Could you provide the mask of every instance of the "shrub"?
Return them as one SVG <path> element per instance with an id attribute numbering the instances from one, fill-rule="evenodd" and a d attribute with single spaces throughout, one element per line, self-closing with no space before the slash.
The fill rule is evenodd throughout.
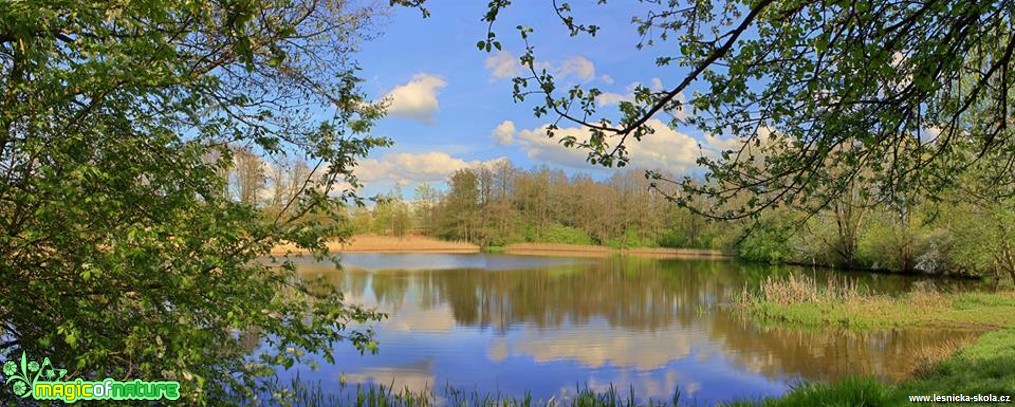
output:
<path id="1" fill-rule="evenodd" d="M 788 242 L 793 233 L 792 229 L 781 225 L 770 223 L 760 223 L 753 228 L 748 230 L 747 234 L 736 245 L 736 252 L 738 257 L 747 261 L 769 263 L 774 264 L 787 262 L 793 259 L 794 248 Z"/>
<path id="2" fill-rule="evenodd" d="M 580 229 L 574 227 L 566 226 L 559 224 L 553 224 L 541 233 L 537 240 L 541 242 L 550 243 L 566 244 L 585 245 L 591 245 L 595 243 L 589 235 Z"/>

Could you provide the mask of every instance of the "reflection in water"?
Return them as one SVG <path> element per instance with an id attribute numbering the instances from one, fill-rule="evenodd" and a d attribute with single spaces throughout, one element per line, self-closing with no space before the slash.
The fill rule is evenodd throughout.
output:
<path id="1" fill-rule="evenodd" d="M 833 381 L 851 375 L 868 375 L 894 381 L 898 381 L 908 376 L 916 366 L 916 355 L 939 346 L 947 341 L 970 338 L 978 334 L 970 331 L 948 331 L 915 328 L 887 330 L 861 333 L 835 329 L 823 331 L 808 331 L 784 327 L 757 328 L 749 321 L 733 319 L 715 324 L 714 338 L 722 338 L 725 347 L 738 355 L 735 359 L 739 365 L 772 379 L 787 375 L 796 376 L 810 380 Z M 718 314 L 716 318 L 730 318 L 728 314 Z M 731 331 L 721 331 L 725 327 L 732 327 Z"/>
<path id="2" fill-rule="evenodd" d="M 519 339 L 515 350 L 530 355 L 538 362 L 546 362 L 558 359 L 567 359 L 576 360 L 586 367 L 595 368 L 611 365 L 645 371 L 663 367 L 670 361 L 684 358 L 690 354 L 692 346 L 708 339 L 703 331 L 684 331 L 669 329 L 637 335 L 613 335 L 602 329 L 581 329 L 582 336 L 557 331 L 543 335 L 529 335 Z"/>
<path id="3" fill-rule="evenodd" d="M 427 389 L 432 389 L 435 382 L 433 370 L 435 360 L 431 357 L 426 359 L 399 366 L 385 367 L 375 367 L 363 369 L 355 373 L 341 375 L 340 379 L 343 383 L 354 384 L 380 383 L 390 386 L 394 389 L 415 389 L 419 391 Z"/>
<path id="4" fill-rule="evenodd" d="M 911 355 L 967 333 L 920 330 L 896 330 L 860 334 L 832 330 L 814 331 L 759 326 L 719 307 L 769 275 L 805 272 L 787 268 L 745 267 L 729 262 L 688 261 L 623 258 L 573 260 L 491 255 L 348 255 L 344 256 L 345 271 L 338 271 L 330 264 L 302 262 L 299 270 L 307 277 L 320 277 L 342 289 L 350 300 L 375 306 L 391 316 L 376 326 L 382 352 L 362 357 L 340 345 L 337 364 L 322 369 L 333 379 L 341 374 L 347 382 L 391 384 L 416 390 L 449 384 L 466 389 L 520 395 L 528 391 L 538 398 L 571 394 L 577 385 L 605 390 L 610 384 L 624 388 L 633 385 L 641 397 L 669 398 L 678 385 L 682 393 L 704 403 L 738 398 L 781 394 L 796 380 L 833 380 L 858 373 L 899 380 L 912 369 Z M 873 290 L 892 293 L 905 291 L 915 280 L 886 276 L 851 275 Z M 828 278 L 828 272 L 807 271 L 819 278 Z"/>

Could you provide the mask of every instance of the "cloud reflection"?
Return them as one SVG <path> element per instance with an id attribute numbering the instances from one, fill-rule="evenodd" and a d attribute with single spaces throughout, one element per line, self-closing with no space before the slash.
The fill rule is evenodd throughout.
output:
<path id="1" fill-rule="evenodd" d="M 519 340 L 511 348 L 517 352 L 531 355 L 537 362 L 544 363 L 562 359 L 575 360 L 590 368 L 599 368 L 607 365 L 644 371 L 660 368 L 673 360 L 684 358 L 689 355 L 693 344 L 707 341 L 707 335 L 701 331 L 670 330 L 650 333 L 640 332 L 634 333 L 584 326 L 569 330 L 533 332 L 525 332 Z"/>
<path id="2" fill-rule="evenodd" d="M 367 368 L 355 373 L 346 373 L 341 375 L 339 380 L 347 384 L 375 384 L 389 386 L 396 391 L 407 389 L 419 393 L 433 389 L 435 380 L 433 357 L 401 366 Z"/>
<path id="3" fill-rule="evenodd" d="M 417 270 L 329 270 L 300 267 L 306 275 L 318 273 L 347 293 L 349 302 L 375 306 L 391 316 L 375 325 L 382 348 L 381 354 L 364 357 L 350 353 L 338 370 L 345 370 L 347 383 L 377 383 L 420 391 L 436 383 L 518 395 L 528 391 L 546 398 L 558 391 L 574 393 L 576 383 L 605 391 L 611 383 L 625 393 L 633 384 L 638 394 L 666 402 L 678 385 L 683 395 L 708 403 L 730 399 L 732 390 L 744 397 L 779 394 L 794 380 L 833 380 L 858 373 L 893 378 L 909 373 L 903 362 L 920 350 L 941 343 L 955 333 L 903 331 L 846 335 L 840 332 L 764 328 L 721 307 L 746 287 L 782 269 L 744 267 L 729 263 L 614 258 L 559 265 L 532 265 L 532 259 L 518 256 L 460 257 L 414 255 L 397 257 L 365 256 L 349 259 L 351 264 L 392 260 L 395 264 L 415 263 Z M 873 288 L 898 291 L 890 286 L 907 280 L 882 278 L 865 283 Z M 448 268 L 460 259 L 462 268 Z M 406 364 L 425 355 L 431 358 Z M 484 268 L 474 267 L 482 259 Z"/>

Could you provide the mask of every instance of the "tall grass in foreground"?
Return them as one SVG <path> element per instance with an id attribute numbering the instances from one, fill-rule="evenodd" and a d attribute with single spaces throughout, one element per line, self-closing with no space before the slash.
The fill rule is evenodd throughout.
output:
<path id="1" fill-rule="evenodd" d="M 831 384 L 817 383 L 799 385 L 782 397 L 759 400 L 748 400 L 736 401 L 722 405 L 732 407 L 800 407 L 833 406 L 851 407 L 856 406 L 891 406 L 908 404 L 908 400 L 897 393 L 892 385 L 882 383 L 872 378 L 852 377 Z"/>
<path id="2" fill-rule="evenodd" d="M 659 401 L 650 399 L 640 402 L 632 386 L 629 392 L 621 391 L 611 385 L 606 391 L 598 392 L 589 388 L 576 388 L 577 392 L 574 396 L 565 400 L 552 397 L 547 400 L 536 400 L 529 394 L 518 398 L 497 393 L 484 393 L 477 390 L 467 391 L 448 385 L 442 390 L 428 389 L 413 391 L 408 389 L 394 390 L 394 386 L 363 384 L 352 386 L 338 384 L 338 394 L 329 392 L 320 382 L 310 383 L 303 381 L 297 373 L 287 387 L 277 382 L 269 384 L 273 389 L 270 399 L 262 402 L 263 406 L 319 407 L 332 406 L 373 407 L 420 407 L 443 406 L 512 407 L 634 407 L 679 406 L 681 394 L 678 387 L 670 401 Z"/>

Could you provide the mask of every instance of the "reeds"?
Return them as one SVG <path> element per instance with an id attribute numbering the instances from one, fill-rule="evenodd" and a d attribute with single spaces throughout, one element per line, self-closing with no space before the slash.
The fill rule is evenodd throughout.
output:
<path id="1" fill-rule="evenodd" d="M 551 397 L 546 400 L 535 400 L 530 393 L 520 397 L 509 396 L 498 393 L 487 393 L 476 390 L 468 391 L 448 385 L 441 391 L 426 389 L 415 391 L 406 388 L 396 391 L 392 385 L 359 384 L 352 388 L 345 384 L 339 384 L 337 393 L 326 393 L 320 382 L 307 383 L 297 374 L 286 387 L 280 388 L 277 382 L 268 387 L 274 388 L 271 399 L 260 403 L 266 406 L 279 405 L 297 407 L 347 406 L 360 407 L 421 407 L 444 406 L 511 407 L 534 407 L 538 406 L 553 407 L 650 407 L 679 406 L 681 393 L 677 388 L 671 400 L 663 401 L 649 399 L 640 401 L 633 386 L 626 393 L 611 385 L 607 390 L 599 391 L 586 387 L 576 387 L 576 394 L 566 399 Z"/>
<path id="2" fill-rule="evenodd" d="M 849 278 L 830 277 L 822 283 L 810 275 L 791 275 L 787 278 L 777 278 L 771 275 L 763 280 L 757 291 L 753 292 L 745 287 L 740 299 L 741 305 L 748 305 L 752 302 L 769 302 L 781 305 L 786 305 L 802 303 L 813 303 L 835 301 L 849 301 L 861 298 L 867 295 L 867 289 Z"/>

